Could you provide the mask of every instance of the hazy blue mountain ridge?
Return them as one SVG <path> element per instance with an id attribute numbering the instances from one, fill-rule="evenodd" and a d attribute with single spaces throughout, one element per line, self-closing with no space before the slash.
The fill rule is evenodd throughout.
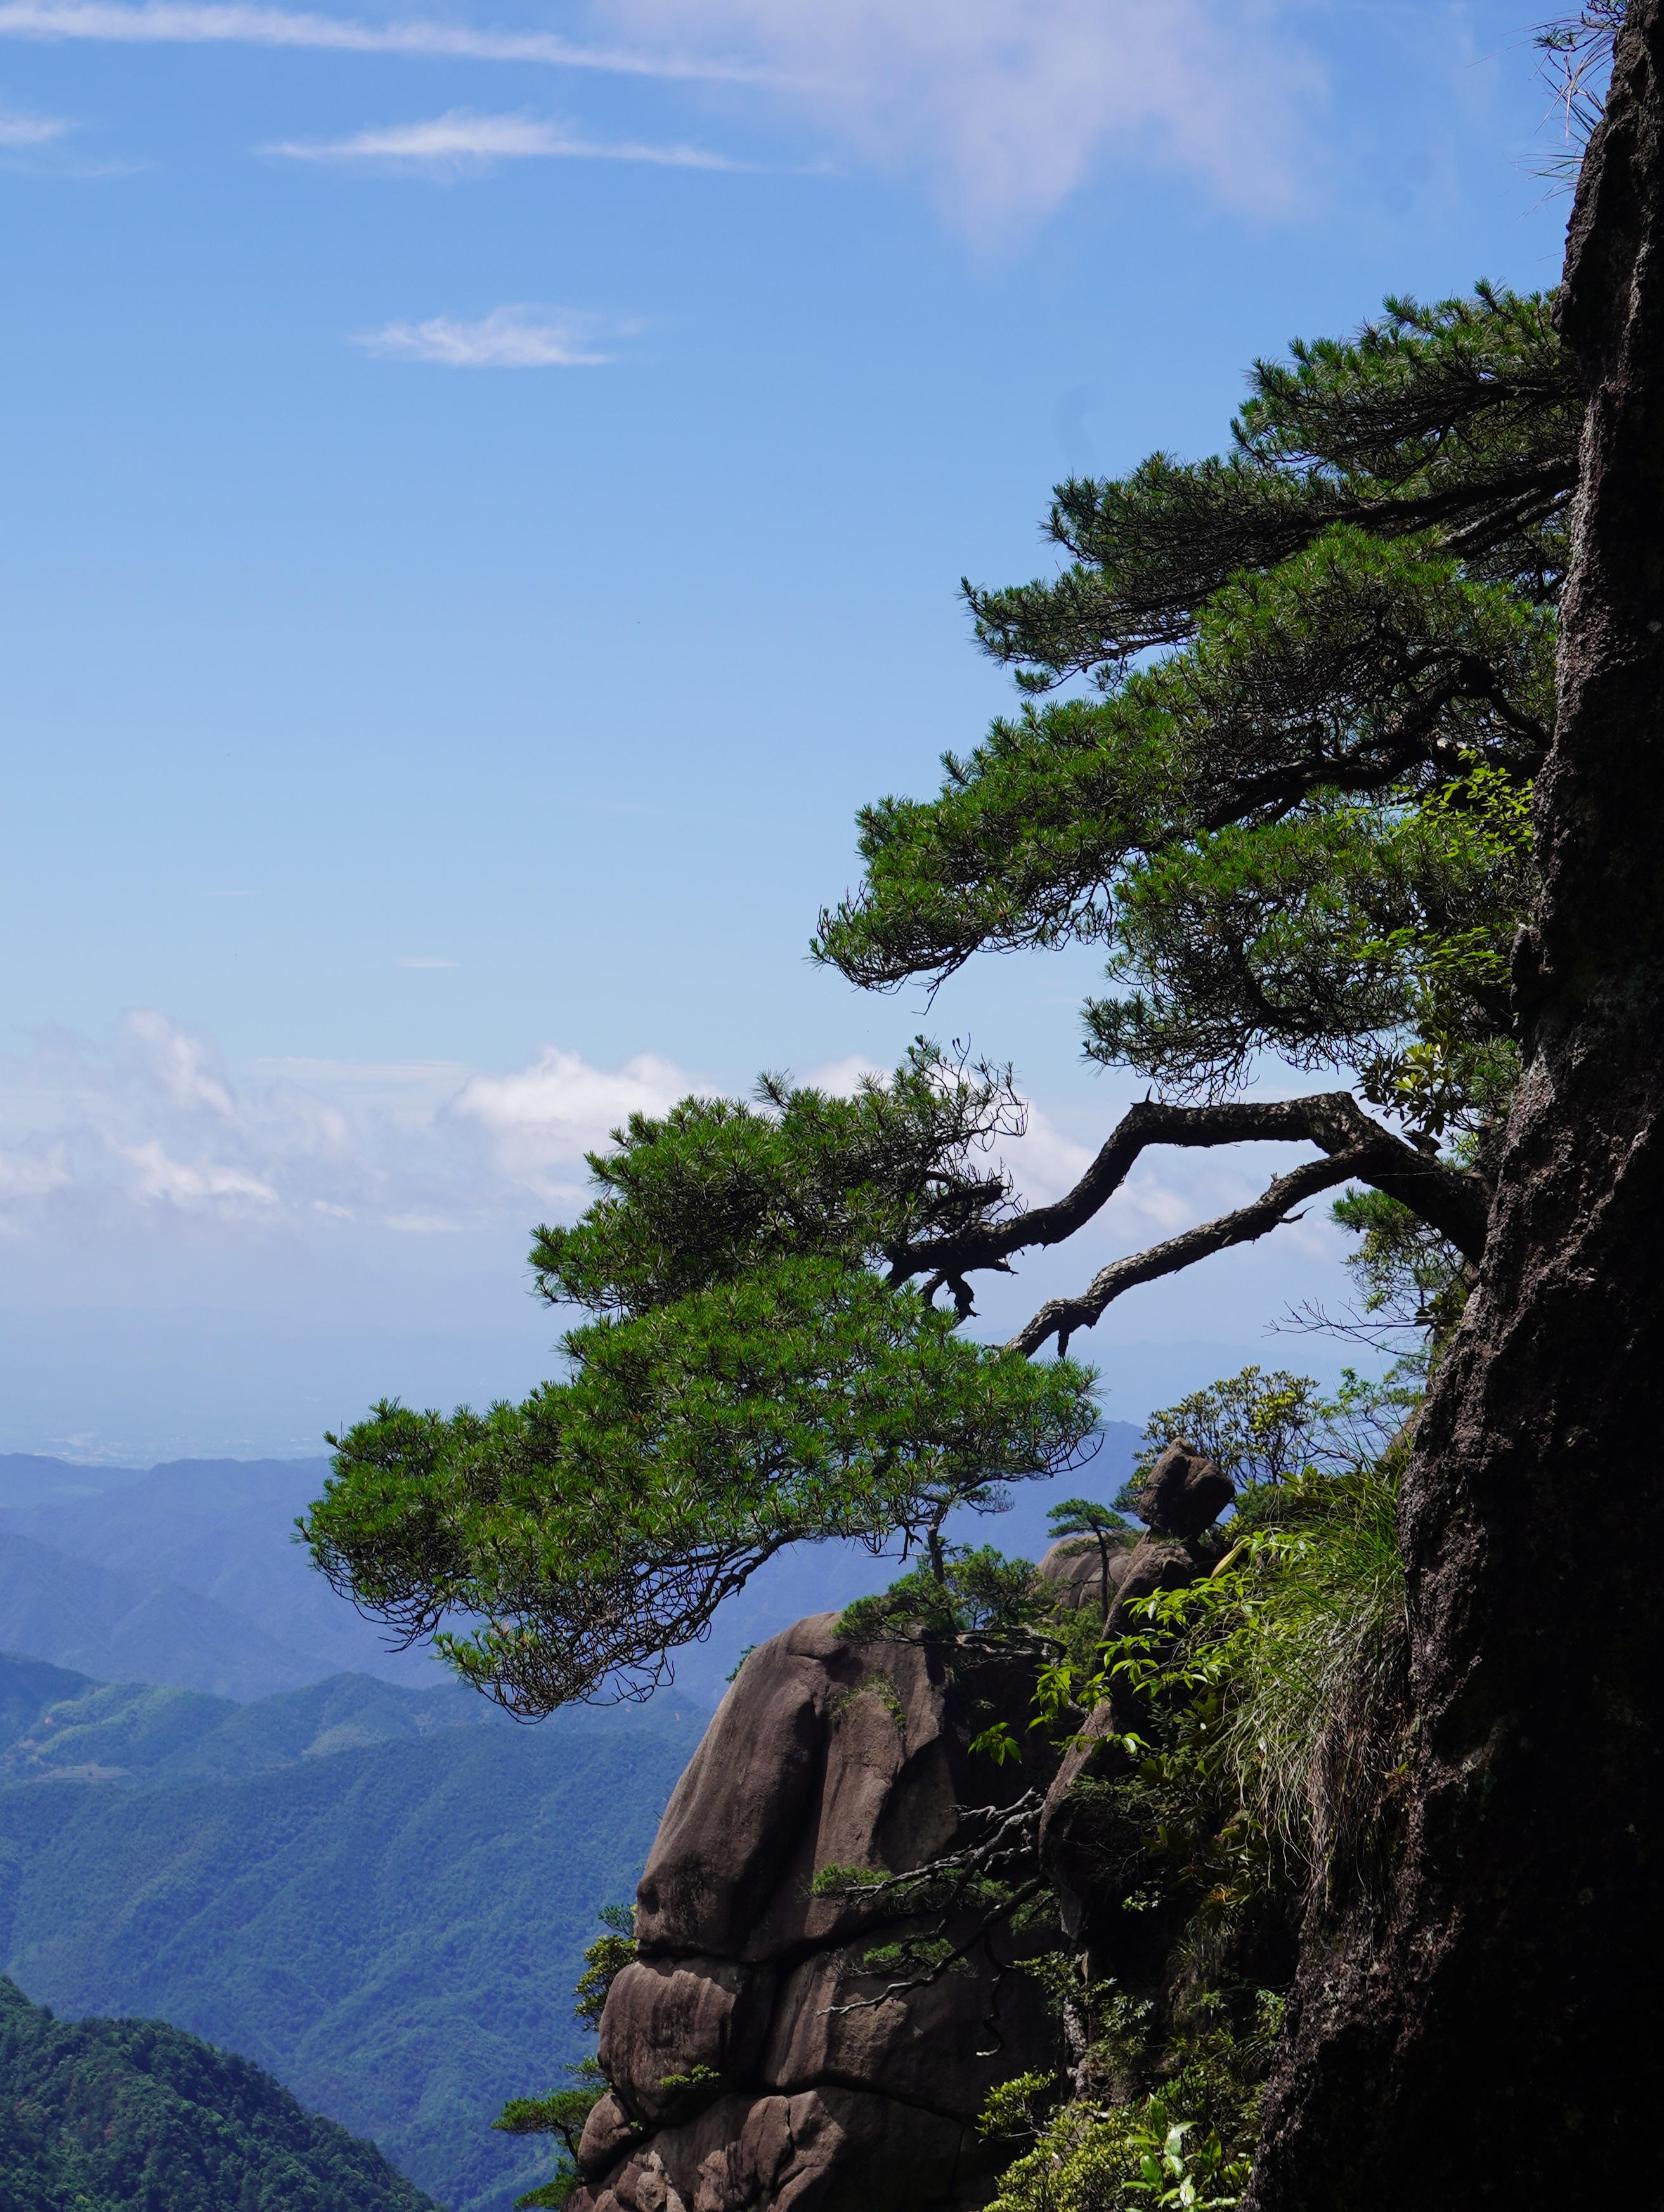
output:
<path id="1" fill-rule="evenodd" d="M 314 1680 L 333 1669 L 196 1590 L 156 1576 L 106 1567 L 8 1529 L 9 1516 L 0 1514 L 0 1648 L 25 1652 L 101 1679 L 163 1680 L 223 1696 L 252 1698 Z"/>
<path id="2" fill-rule="evenodd" d="M 383 1741 L 419 1739 L 451 1728 L 516 1728 L 514 1721 L 487 1700 L 456 1684 L 416 1692 L 360 1675 L 343 1675 L 247 1704 L 175 1687 L 139 1683 L 102 1684 L 74 1672 L 0 1654 L 0 1779 L 167 1780 L 238 1778 L 341 1751 L 364 1749 Z"/>
<path id="3" fill-rule="evenodd" d="M 313 1567 L 293 1524 L 321 1488 L 330 1465 L 323 1457 L 298 1461 L 188 1461 L 164 1463 L 139 1474 L 65 1464 L 55 1486 L 45 1462 L 33 1459 L 12 1480 L 18 1461 L 0 1457 L 0 1648 L 27 1650 L 98 1674 L 173 1681 L 222 1694 L 255 1698 L 349 1670 L 422 1686 L 446 1679 L 428 1650 L 393 1651 L 386 1632 L 340 1600 Z M 61 1629 L 55 1644 L 39 1640 L 54 1632 L 42 1607 L 21 1613 L 27 1577 L 5 1573 L 5 1547 L 24 1538 L 143 1585 L 124 1607 L 113 1586 L 102 1586 L 100 1599 L 55 1598 L 66 1626 L 74 1619 L 79 1644 Z M 129 1624 L 106 1658 L 96 1656 L 98 1626 L 118 1619 Z"/>
<path id="4" fill-rule="evenodd" d="M 252 1699 L 349 1671 L 419 1687 L 449 1680 L 428 1651 L 391 1652 L 385 1632 L 333 1594 L 294 1540 L 294 1520 L 320 1489 L 329 1462 L 171 1462 L 143 1473 L 0 1455 L 0 1648 L 27 1652 L 103 1680 L 141 1680 Z M 676 1680 L 694 1697 L 714 1705 L 741 1652 L 795 1620 L 883 1588 L 903 1570 L 900 1559 L 843 1543 L 798 1547 L 772 1561 L 720 1610 L 709 1638 L 677 1656 Z M 949 1524 L 952 1539 L 1037 1559 L 1048 1545 L 1047 1510 L 1076 1491 L 1108 1499 L 1124 1480 L 1141 1433 L 1127 1422 L 1105 1423 L 1096 1456 L 1074 1474 L 1010 1486 L 1010 1510 L 989 1516 L 961 1511 Z"/>

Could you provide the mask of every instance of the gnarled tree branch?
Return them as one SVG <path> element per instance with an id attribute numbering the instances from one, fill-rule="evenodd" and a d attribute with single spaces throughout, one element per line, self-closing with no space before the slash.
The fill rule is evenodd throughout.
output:
<path id="1" fill-rule="evenodd" d="M 1291 1208 L 1320 1192 L 1363 1175 L 1363 1151 L 1339 1154 L 1305 1164 L 1273 1181 L 1258 1200 L 1144 1251 L 1114 1261 L 1101 1270 L 1080 1297 L 1050 1300 L 1010 1341 L 1010 1347 L 1031 1356 L 1055 1334 L 1060 1356 L 1075 1330 L 1093 1326 L 1113 1300 L 1134 1285 L 1179 1271 L 1218 1251 L 1260 1237 L 1288 1219 Z"/>
<path id="2" fill-rule="evenodd" d="M 978 1268 L 1002 1268 L 1010 1253 L 1064 1242 L 1098 1212 L 1121 1186 L 1145 1148 L 1157 1143 L 1198 1148 L 1252 1141 L 1310 1142 L 1327 1154 L 1331 1166 L 1343 1156 L 1348 1164 L 1341 1172 L 1314 1175 L 1323 1162 L 1278 1179 L 1256 1206 L 1187 1234 L 1205 1240 L 1224 1226 L 1258 1218 L 1276 1192 L 1284 1189 L 1283 1211 L 1314 1192 L 1354 1177 L 1401 1201 L 1473 1261 L 1483 1251 L 1491 1194 L 1483 1181 L 1417 1149 L 1365 1113 L 1350 1092 L 1338 1091 L 1287 1100 L 1190 1106 L 1145 1100 L 1130 1109 L 1074 1188 L 1058 1201 L 950 1237 L 921 1240 L 891 1253 L 891 1280 L 899 1282 L 920 1273 L 949 1283 Z M 1189 1256 L 1196 1257 L 1261 1234 L 1282 1218 L 1278 1215 L 1199 1245 Z M 1129 1268 L 1180 1249 L 1186 1237 L 1116 1265 Z M 1128 1280 L 1143 1280 L 1188 1263 L 1179 1257 Z"/>

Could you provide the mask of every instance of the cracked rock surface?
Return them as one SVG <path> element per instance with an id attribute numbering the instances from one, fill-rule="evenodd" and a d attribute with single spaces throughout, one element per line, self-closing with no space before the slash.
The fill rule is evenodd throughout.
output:
<path id="1" fill-rule="evenodd" d="M 1054 2032 L 1038 1984 L 1013 1967 L 1013 1936 L 1004 1927 L 980 1933 L 975 1913 L 945 1922 L 897 1918 L 895 1899 L 815 1897 L 813 1876 L 827 1866 L 890 1875 L 920 1868 L 963 1844 L 968 1813 L 1008 1804 L 1049 1778 L 1037 1749 L 1019 1767 L 969 1754 L 969 1741 L 995 1718 L 1022 1712 L 1033 1685 L 1028 1662 L 904 1643 L 853 1644 L 837 1638 L 831 1613 L 799 1622 L 749 1656 L 670 1802 L 638 1891 L 638 1960 L 615 1980 L 602 2021 L 600 2060 L 611 2087 L 586 2128 L 571 2212 L 968 2212 L 990 2195 L 995 2169 L 973 2123 L 998 2081 L 1054 2063 Z M 966 1955 L 924 1986 L 885 1997 L 888 1984 L 917 1970 L 868 1956 L 908 1934 L 944 1936 Z"/>

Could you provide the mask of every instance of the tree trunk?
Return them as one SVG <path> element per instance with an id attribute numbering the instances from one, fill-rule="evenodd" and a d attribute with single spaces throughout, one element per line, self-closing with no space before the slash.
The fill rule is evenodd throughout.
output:
<path id="1" fill-rule="evenodd" d="M 1397 1853 L 1382 1893 L 1310 1929 L 1247 2212 L 1579 2212 L 1582 2206 L 1664 2204 L 1657 2140 L 1664 2104 L 1664 0 L 1630 0 L 1606 117 L 1586 158 L 1571 219 L 1562 324 L 1590 395 L 1561 651 L 1557 738 L 1537 794 L 1540 896 L 1515 958 L 1530 1054 L 1511 1122 L 1477 1291 L 1423 1417 L 1403 1499 L 1413 1715 Z"/>

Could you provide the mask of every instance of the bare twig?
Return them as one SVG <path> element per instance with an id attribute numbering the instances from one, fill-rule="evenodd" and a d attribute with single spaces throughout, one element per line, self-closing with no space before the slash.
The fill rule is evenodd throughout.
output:
<path id="1" fill-rule="evenodd" d="M 1041 1891 L 1044 1883 L 1037 1875 L 990 1910 L 961 1943 L 951 1948 L 945 1954 L 918 1975 L 892 1982 L 876 1996 L 852 2000 L 845 2003 L 821 2008 L 821 2015 L 840 2015 L 862 2009 L 874 2008 L 898 1997 L 931 1985 L 954 1965 L 959 1962 L 989 1931 Z"/>

